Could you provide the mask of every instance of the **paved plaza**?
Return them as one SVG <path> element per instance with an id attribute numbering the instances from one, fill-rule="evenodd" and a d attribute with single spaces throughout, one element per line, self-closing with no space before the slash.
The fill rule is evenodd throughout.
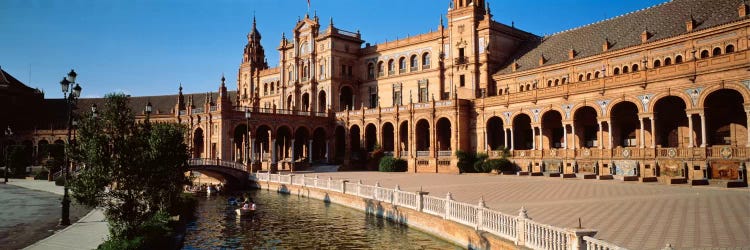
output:
<path id="1" fill-rule="evenodd" d="M 734 249 L 750 249 L 750 189 L 730 189 L 711 187 L 694 187 L 686 185 L 671 186 L 653 183 L 624 182 L 615 180 L 592 180 L 521 176 L 507 176 L 480 174 L 451 175 L 447 174 L 420 174 L 365 172 L 308 173 L 324 178 L 344 179 L 352 181 L 362 180 L 364 184 L 372 185 L 378 182 L 385 187 L 399 186 L 403 190 L 415 191 L 421 189 L 434 196 L 443 197 L 450 191 L 455 200 L 476 204 L 483 197 L 488 207 L 510 214 L 516 215 L 522 206 L 526 208 L 530 217 L 536 221 L 562 227 L 577 227 L 579 217 L 584 228 L 598 229 L 596 237 L 630 249 L 661 249 L 669 242 L 677 249 L 704 249 L 711 248 Z"/>

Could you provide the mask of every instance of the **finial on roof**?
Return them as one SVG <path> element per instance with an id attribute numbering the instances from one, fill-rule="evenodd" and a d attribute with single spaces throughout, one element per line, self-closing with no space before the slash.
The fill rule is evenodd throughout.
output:
<path id="1" fill-rule="evenodd" d="M 486 2 L 486 14 L 489 15 L 491 14 L 490 7 L 490 6 L 489 2 Z"/>
<path id="2" fill-rule="evenodd" d="M 444 25 L 443 15 L 440 15 L 440 26 L 443 27 Z"/>
<path id="3" fill-rule="evenodd" d="M 329 22 L 329 26 L 332 27 L 333 27 L 334 23 L 333 22 L 333 17 L 330 17 Z"/>
<path id="4" fill-rule="evenodd" d="M 182 93 L 183 88 L 181 84 L 181 81 L 179 84 L 179 89 L 178 87 L 179 93 Z"/>
<path id="5" fill-rule="evenodd" d="M 514 28 L 515 28 L 514 21 L 511 22 L 511 27 Z"/>

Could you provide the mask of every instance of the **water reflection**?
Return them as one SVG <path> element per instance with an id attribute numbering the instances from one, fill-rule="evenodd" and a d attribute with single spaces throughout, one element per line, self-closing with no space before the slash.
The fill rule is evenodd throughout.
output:
<path id="1" fill-rule="evenodd" d="M 201 199 L 197 212 L 197 219 L 188 226 L 184 248 L 189 249 L 241 248 L 248 249 L 311 249 L 328 248 L 365 249 L 461 249 L 456 246 L 425 233 L 349 208 L 334 204 L 328 204 L 319 200 L 291 195 L 283 195 L 264 190 L 249 192 L 259 208 L 254 215 L 240 218 L 234 212 L 235 207 L 229 206 L 226 197 L 210 197 Z"/>

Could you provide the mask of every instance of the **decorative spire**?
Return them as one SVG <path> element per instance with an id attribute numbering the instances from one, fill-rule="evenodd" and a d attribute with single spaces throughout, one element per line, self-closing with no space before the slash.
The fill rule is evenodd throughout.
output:
<path id="1" fill-rule="evenodd" d="M 333 22 L 333 17 L 330 17 L 329 22 L 329 27 L 333 27 L 334 23 Z"/>
<path id="2" fill-rule="evenodd" d="M 224 74 L 225 73 L 222 73 L 221 82 L 221 86 L 224 87 L 225 85 L 225 79 L 226 81 Z"/>
<path id="3" fill-rule="evenodd" d="M 178 87 L 179 93 L 181 96 L 183 88 L 180 81 L 179 85 L 179 89 Z"/>

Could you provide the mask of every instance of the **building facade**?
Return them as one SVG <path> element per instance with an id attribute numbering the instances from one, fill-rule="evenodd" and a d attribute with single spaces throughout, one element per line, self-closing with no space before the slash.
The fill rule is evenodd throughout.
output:
<path id="1" fill-rule="evenodd" d="M 408 160 L 409 172 L 458 173 L 455 151 L 486 152 L 491 158 L 500 157 L 503 148 L 510 149 L 511 157 L 523 173 L 637 180 L 649 181 L 661 178 L 670 181 L 744 180 L 750 137 L 747 130 L 750 117 L 750 20 L 746 2 L 738 0 L 675 0 L 592 24 L 546 36 L 538 36 L 495 21 L 485 0 L 453 0 L 446 16 L 432 32 L 374 45 L 362 41 L 360 33 L 340 29 L 331 19 L 326 22 L 313 15 L 299 20 L 288 35 L 283 33 L 277 49 L 280 66 L 269 68 L 255 19 L 237 73 L 236 91 L 228 91 L 223 76 L 217 93 L 183 95 L 182 87 L 176 96 L 133 97 L 134 108 L 150 101 L 156 110 L 151 119 L 187 124 L 194 158 L 218 158 L 245 162 L 253 169 L 291 169 L 318 162 L 356 165 L 378 148 L 390 155 Z M 49 135 L 29 132 L 32 144 Z M 102 100 L 86 99 L 82 105 Z"/>

